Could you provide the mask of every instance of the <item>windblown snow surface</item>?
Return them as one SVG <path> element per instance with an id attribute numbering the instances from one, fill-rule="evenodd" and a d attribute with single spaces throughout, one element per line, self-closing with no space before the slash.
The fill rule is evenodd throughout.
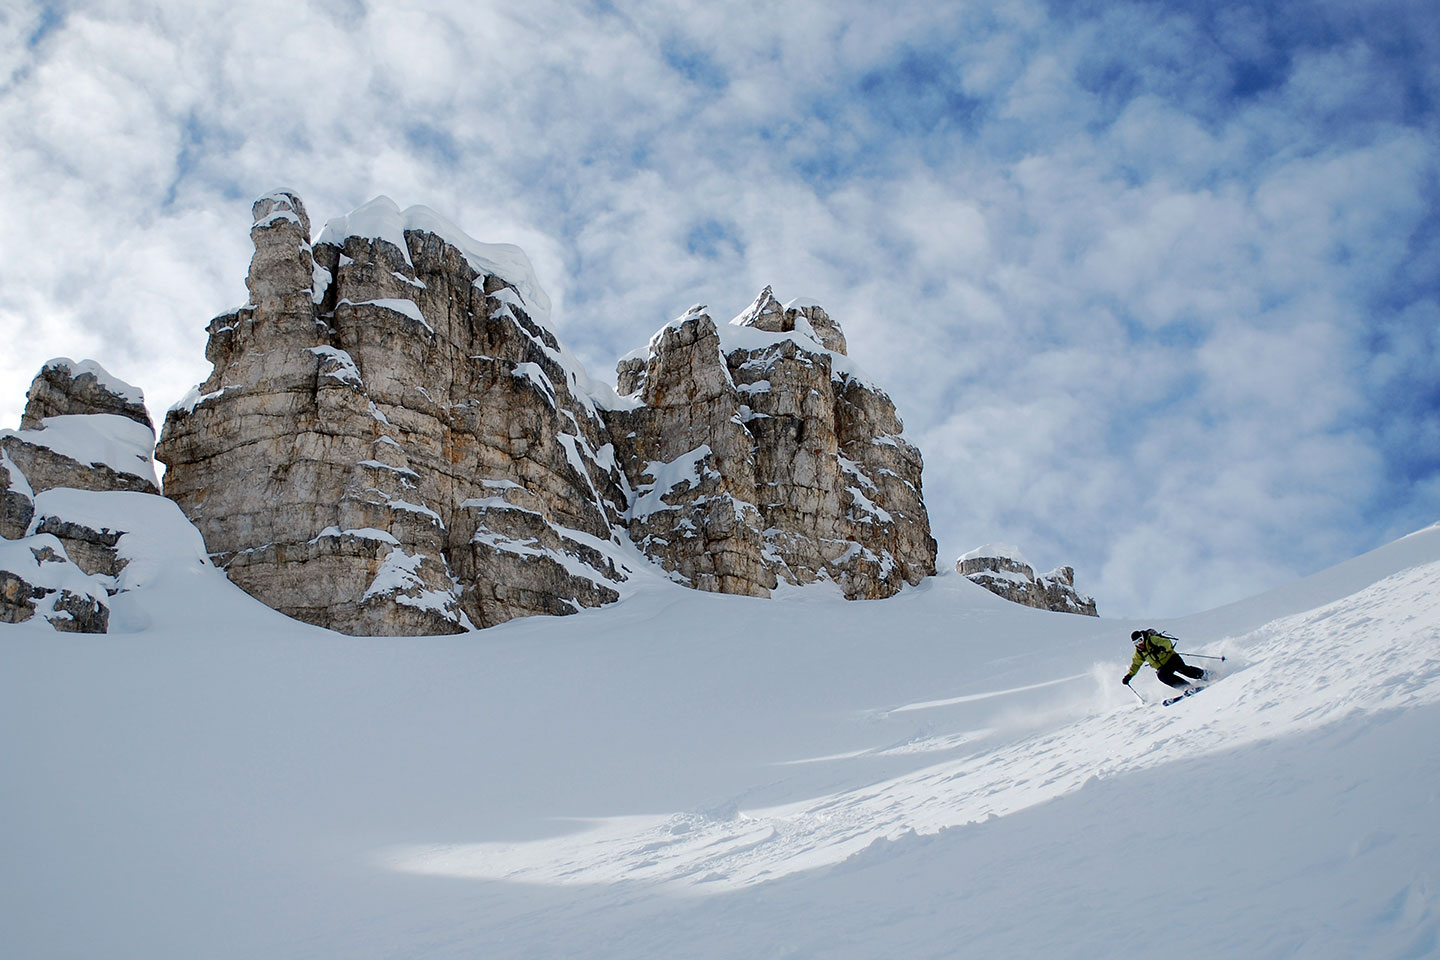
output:
<path id="1" fill-rule="evenodd" d="M 533 618 L 457 638 L 347 638 L 285 620 L 232 587 L 190 549 L 165 556 L 164 542 L 191 543 L 179 511 L 155 509 L 146 538 L 121 541 L 141 572 L 114 598 L 110 636 L 57 635 L 44 625 L 0 626 L 0 954 L 7 958 L 605 958 L 1066 957 L 1420 958 L 1440 955 L 1440 528 L 1432 528 L 1291 587 L 1203 615 L 1153 624 L 1182 637 L 1181 650 L 1227 658 L 1209 689 L 1168 709 L 1151 670 L 1123 688 L 1132 624 L 1011 607 L 953 573 L 881 602 L 847 603 L 828 587 L 793 590 L 769 601 L 699 594 L 642 573 L 619 604 L 566 618 Z"/>

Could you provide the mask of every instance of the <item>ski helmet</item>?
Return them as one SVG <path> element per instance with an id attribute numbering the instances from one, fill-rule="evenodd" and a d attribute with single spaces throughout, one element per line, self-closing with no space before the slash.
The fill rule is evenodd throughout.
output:
<path id="1" fill-rule="evenodd" d="M 1142 640 L 1144 635 L 1142 631 L 1137 630 L 1132 632 L 1131 637 L 1132 641 L 1138 643 Z"/>

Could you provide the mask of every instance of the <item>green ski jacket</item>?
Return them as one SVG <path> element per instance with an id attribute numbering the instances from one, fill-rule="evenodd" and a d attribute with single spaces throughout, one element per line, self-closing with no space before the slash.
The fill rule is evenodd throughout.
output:
<path id="1" fill-rule="evenodd" d="M 1158 670 L 1175 654 L 1172 641 L 1154 631 L 1148 630 L 1143 633 L 1143 645 L 1136 648 L 1129 671 L 1126 675 L 1127 680 L 1135 675 L 1144 663 L 1148 662 Z"/>

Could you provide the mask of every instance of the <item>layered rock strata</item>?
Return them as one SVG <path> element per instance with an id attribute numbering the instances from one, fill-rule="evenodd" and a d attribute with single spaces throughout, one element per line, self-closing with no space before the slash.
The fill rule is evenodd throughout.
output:
<path id="1" fill-rule="evenodd" d="M 991 544 L 969 552 L 956 561 L 956 570 L 973 582 L 1010 601 L 1038 609 L 1092 616 L 1098 616 L 1095 599 L 1079 594 L 1074 588 L 1074 569 L 1066 565 L 1039 577 L 1016 548 L 998 544 Z"/>
<path id="2" fill-rule="evenodd" d="M 280 191 L 255 202 L 248 303 L 211 321 L 206 352 L 214 371 L 190 398 L 169 412 L 157 455 L 167 465 L 166 492 L 201 531 L 210 551 L 234 582 L 270 606 L 299 619 L 353 634 L 414 634 L 456 632 L 530 614 L 571 612 L 618 598 L 614 534 L 628 496 L 595 404 L 581 385 L 583 377 L 545 325 L 549 305 L 518 248 L 478 243 L 424 207 L 401 210 L 383 197 L 328 225 L 313 246 L 305 208 L 293 193 Z"/>
<path id="3" fill-rule="evenodd" d="M 127 496 L 159 493 L 150 454 L 155 440 L 141 391 L 113 377 L 92 361 L 74 362 L 61 357 L 46 364 L 31 384 L 19 431 L 0 431 L 0 622 L 23 622 L 38 616 L 62 632 L 105 633 L 110 619 L 106 600 L 121 589 L 118 578 L 125 564 L 116 546 L 126 531 L 72 515 L 76 499 L 116 492 Z"/>
<path id="4" fill-rule="evenodd" d="M 618 369 L 619 390 L 631 406 L 606 415 L 619 457 L 637 497 L 629 512 L 630 536 L 646 555 L 696 588 L 766 596 L 779 580 L 799 585 L 825 579 L 836 582 L 850 599 L 885 597 L 934 573 L 935 548 L 921 494 L 921 453 L 902 436 L 903 427 L 889 398 L 848 360 L 843 332 L 818 304 L 796 301 L 781 306 L 768 286 L 743 313 L 721 328 L 698 306 L 656 333 L 645 352 L 622 359 Z"/>

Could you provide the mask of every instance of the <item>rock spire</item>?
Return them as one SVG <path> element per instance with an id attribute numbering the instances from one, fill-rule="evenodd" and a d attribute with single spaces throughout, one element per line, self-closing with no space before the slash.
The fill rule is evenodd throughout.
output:
<path id="1" fill-rule="evenodd" d="M 166 491 L 200 529 L 211 552 L 233 581 L 269 605 L 300 619 L 353 634 L 453 633 L 529 614 L 569 612 L 616 599 L 620 576 L 612 533 L 626 496 L 600 416 L 543 320 L 547 310 L 524 255 L 514 247 L 480 244 L 424 207 L 403 211 L 383 196 L 327 227 L 312 246 L 304 207 L 293 193 L 280 190 L 255 202 L 251 234 L 256 248 L 247 281 L 251 301 L 210 323 L 207 353 L 214 371 L 189 399 L 168 413 L 157 456 L 167 464 Z"/>

